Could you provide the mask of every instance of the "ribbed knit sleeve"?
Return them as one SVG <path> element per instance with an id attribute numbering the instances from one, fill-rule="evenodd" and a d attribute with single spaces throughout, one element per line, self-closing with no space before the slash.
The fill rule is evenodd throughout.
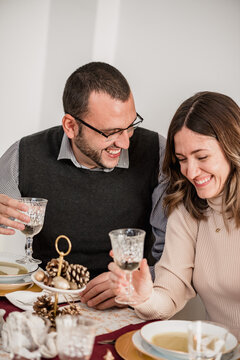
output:
<path id="1" fill-rule="evenodd" d="M 192 274 L 194 266 L 195 252 L 195 248 L 198 230 L 198 222 L 192 218 L 182 204 L 169 217 L 167 225 L 165 246 L 163 254 L 160 260 L 155 266 L 155 279 L 153 291 L 151 297 L 144 303 L 135 307 L 136 314 L 143 319 L 167 319 L 171 317 L 177 312 L 181 310 L 189 299 L 195 296 L 196 294 L 192 286 Z"/>

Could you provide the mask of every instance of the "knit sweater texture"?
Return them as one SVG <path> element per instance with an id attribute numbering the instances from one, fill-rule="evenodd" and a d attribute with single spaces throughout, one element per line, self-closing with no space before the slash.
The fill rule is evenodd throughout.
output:
<path id="1" fill-rule="evenodd" d="M 207 220 L 198 221 L 192 218 L 182 204 L 169 216 L 167 227 L 165 247 L 161 260 L 155 265 L 155 279 L 153 291 L 150 298 L 145 302 L 135 307 L 135 311 L 139 317 L 146 319 L 168 319 L 183 308 L 188 300 L 192 298 L 198 293 L 201 298 L 206 309 L 208 319 L 226 326 L 240 339 L 240 268 L 239 264 L 240 246 L 240 229 L 236 227 L 234 220 L 229 220 L 229 231 L 225 228 L 221 208 L 221 196 L 208 202 Z M 221 230 L 216 232 L 217 227 Z"/>
<path id="2" fill-rule="evenodd" d="M 78 168 L 68 159 L 57 160 L 63 136 L 63 129 L 59 126 L 26 137 L 21 139 L 19 151 L 19 186 L 22 196 L 40 197 L 48 199 L 44 223 L 41 232 L 34 237 L 33 246 L 33 256 L 42 260 L 43 268 L 50 259 L 57 256 L 55 245 L 56 238 L 60 235 L 67 235 L 72 243 L 72 249 L 65 259 L 71 263 L 82 264 L 88 268 L 92 278 L 107 270 L 108 263 L 112 260 L 109 254 L 111 247 L 110 239 L 108 233 L 114 229 L 130 227 L 140 228 L 146 230 L 145 247 L 145 255 L 149 255 L 153 242 L 153 235 L 149 220 L 152 207 L 151 197 L 154 189 L 158 185 L 159 162 L 159 138 L 157 133 L 141 128 L 137 128 L 130 140 L 129 155 L 129 165 L 128 169 L 115 167 L 111 172 L 97 171 L 91 171 L 87 169 Z M 66 241 L 62 240 L 60 247 L 61 251 L 67 251 Z"/>

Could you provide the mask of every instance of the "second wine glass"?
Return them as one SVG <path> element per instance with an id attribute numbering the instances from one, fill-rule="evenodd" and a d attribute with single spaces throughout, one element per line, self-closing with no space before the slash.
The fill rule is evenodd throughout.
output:
<path id="1" fill-rule="evenodd" d="M 132 297 L 133 290 L 132 279 L 132 272 L 138 268 L 139 264 L 143 257 L 145 231 L 140 229 L 130 228 L 126 228 L 124 229 L 120 229 L 114 230 L 109 233 L 110 238 L 114 255 L 114 261 L 122 270 L 126 271 L 126 274 L 129 278 L 129 285 L 125 294 L 118 295 L 115 299 L 116 302 L 122 304 L 133 304 L 136 302 Z"/>
<path id="2" fill-rule="evenodd" d="M 48 200 L 41 198 L 24 197 L 18 200 L 22 202 L 28 206 L 28 211 L 23 212 L 30 217 L 30 223 L 24 223 L 25 229 L 21 231 L 26 235 L 25 252 L 25 256 L 15 261 L 22 264 L 33 263 L 37 263 L 39 264 L 43 261 L 32 258 L 32 249 L 33 237 L 40 232 L 43 226 L 46 207 Z"/>

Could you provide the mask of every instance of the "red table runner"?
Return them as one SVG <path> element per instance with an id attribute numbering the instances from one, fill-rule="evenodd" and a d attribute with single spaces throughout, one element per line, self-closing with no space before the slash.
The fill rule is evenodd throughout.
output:
<path id="1" fill-rule="evenodd" d="M 115 349 L 114 345 L 101 345 L 97 342 L 101 340 L 116 339 L 123 334 L 127 332 L 140 329 L 140 328 L 148 322 L 143 322 L 138 324 L 130 325 L 126 326 L 117 330 L 113 332 L 96 336 L 95 341 L 93 352 L 91 357 L 90 360 L 101 360 L 106 353 L 108 348 L 109 349 L 110 349 L 115 359 L 115 360 L 119 360 L 123 359 L 118 354 Z M 0 308 L 6 310 L 5 319 L 10 312 L 15 311 L 23 311 L 12 304 L 5 298 L 1 298 L 0 301 Z M 54 360 L 58 360 L 60 358 L 56 357 L 55 356 Z"/>

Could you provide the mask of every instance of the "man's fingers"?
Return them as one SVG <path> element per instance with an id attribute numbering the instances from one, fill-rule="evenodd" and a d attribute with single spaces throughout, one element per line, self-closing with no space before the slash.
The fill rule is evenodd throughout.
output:
<path id="1" fill-rule="evenodd" d="M 111 288 L 100 293 L 96 296 L 92 298 L 88 301 L 87 300 L 87 305 L 90 307 L 95 307 L 101 303 L 102 303 L 107 300 L 115 296 Z"/>
<path id="2" fill-rule="evenodd" d="M 97 296 L 110 288 L 109 282 L 103 282 L 105 283 L 101 283 L 91 288 L 88 292 L 84 294 L 82 293 L 80 294 L 82 301 L 82 302 L 86 303 L 90 300 L 97 297 Z"/>
<path id="3" fill-rule="evenodd" d="M 11 218 L 16 219 L 20 221 L 27 222 L 31 221 L 30 220 L 29 216 L 13 208 L 7 207 L 4 205 L 0 204 L 0 214 L 6 218 Z"/>
<path id="4" fill-rule="evenodd" d="M 11 235 L 15 234 L 15 230 L 7 228 L 5 228 L 0 225 L 0 234 L 3 235 Z"/>
<path id="5" fill-rule="evenodd" d="M 93 279 L 86 285 L 86 289 L 82 292 L 81 291 L 81 296 L 85 296 L 90 290 L 94 288 L 94 287 L 106 282 L 109 278 L 109 272 L 106 272 L 99 275 Z"/>
<path id="6" fill-rule="evenodd" d="M 101 303 L 95 307 L 98 310 L 103 310 L 108 309 L 114 307 L 122 308 L 127 307 L 127 305 L 119 304 L 115 302 L 115 297 L 111 298 Z"/>
<path id="7" fill-rule="evenodd" d="M 5 226 L 10 227 L 14 229 L 22 231 L 24 228 L 25 227 L 24 224 L 18 222 L 14 220 L 12 220 L 9 218 L 4 217 L 6 216 L 0 215 L 0 225 L 2 225 L 4 226 L 0 228 L 3 229 Z M 9 228 L 8 230 L 10 230 Z"/>

